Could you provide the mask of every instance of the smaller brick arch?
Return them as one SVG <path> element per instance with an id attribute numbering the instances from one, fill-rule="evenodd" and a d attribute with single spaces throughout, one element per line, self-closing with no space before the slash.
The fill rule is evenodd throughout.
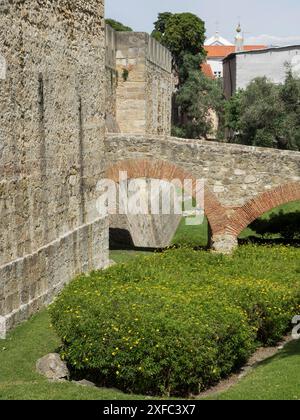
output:
<path id="1" fill-rule="evenodd" d="M 226 232 L 235 236 L 238 237 L 242 231 L 248 227 L 252 222 L 267 212 L 284 204 L 300 200 L 300 183 L 298 182 L 285 184 L 274 189 L 263 193 L 248 202 L 242 207 L 236 210 L 232 216 L 230 217 L 228 227 L 226 228 Z"/>
<path id="2" fill-rule="evenodd" d="M 122 160 L 107 168 L 105 177 L 117 183 L 119 182 L 119 171 L 127 172 L 128 179 L 133 179 L 144 178 L 165 180 L 170 182 L 175 179 L 179 179 L 182 183 L 186 179 L 191 179 L 193 182 L 193 189 L 195 192 L 196 179 L 193 175 L 175 165 L 163 160 L 145 159 L 132 159 L 128 160 Z M 225 208 L 220 203 L 212 192 L 205 186 L 204 210 L 209 222 L 212 233 L 214 235 L 224 232 L 228 223 L 228 219 Z"/>

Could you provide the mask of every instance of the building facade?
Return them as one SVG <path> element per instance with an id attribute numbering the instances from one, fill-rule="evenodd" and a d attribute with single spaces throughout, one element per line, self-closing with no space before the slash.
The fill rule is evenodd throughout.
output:
<path id="1" fill-rule="evenodd" d="M 208 75 L 212 73 L 215 78 L 223 78 L 223 60 L 229 55 L 235 52 L 242 51 L 246 51 L 259 50 L 267 47 L 263 45 L 244 45 L 244 38 L 243 38 L 241 26 L 239 25 L 237 28 L 236 33 L 235 40 L 234 44 L 222 37 L 220 35 L 218 32 L 212 37 L 206 40 L 204 47 L 207 54 L 207 65 L 211 67 L 211 71 L 207 70 L 207 68 L 204 69 L 206 74 Z"/>
<path id="2" fill-rule="evenodd" d="M 223 60 L 224 78 L 224 87 L 225 97 L 230 98 L 238 89 L 245 89 L 252 80 L 258 77 L 266 77 L 273 82 L 277 84 L 283 83 L 285 79 L 287 70 L 287 66 L 290 66 L 295 76 L 300 76 L 300 46 L 294 45 L 296 46 L 290 46 L 270 48 L 258 51 L 240 52 L 231 54 Z"/>

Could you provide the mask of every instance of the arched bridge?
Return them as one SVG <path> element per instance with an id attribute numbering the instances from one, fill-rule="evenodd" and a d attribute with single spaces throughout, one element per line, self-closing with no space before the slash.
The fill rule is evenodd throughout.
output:
<path id="1" fill-rule="evenodd" d="M 237 236 L 253 221 L 268 211 L 285 203 L 300 200 L 300 152 L 260 148 L 197 140 L 188 140 L 169 137 L 125 135 L 119 134 L 111 134 L 106 137 L 106 155 L 107 161 L 106 176 L 118 183 L 119 171 L 126 171 L 129 178 L 152 178 L 170 181 L 174 179 L 203 179 L 205 183 L 205 212 L 209 222 L 211 230 L 213 247 L 217 250 L 227 252 L 237 245 Z M 143 234 L 143 240 L 147 246 L 147 237 Z M 176 222 L 173 229 L 176 230 Z"/>

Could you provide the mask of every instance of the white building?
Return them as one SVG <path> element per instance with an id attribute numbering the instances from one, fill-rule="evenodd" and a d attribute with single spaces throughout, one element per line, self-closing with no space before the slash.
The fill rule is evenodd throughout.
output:
<path id="1" fill-rule="evenodd" d="M 287 70 L 287 66 L 290 66 L 295 76 L 300 77 L 300 46 L 295 45 L 293 46 L 278 47 L 263 49 L 265 50 L 232 53 L 224 59 L 223 65 L 224 71 L 224 86 L 225 96 L 228 98 L 232 96 L 238 89 L 244 89 L 254 79 L 258 77 L 266 77 L 273 82 L 277 84 L 283 83 L 285 79 Z"/>
<path id="2" fill-rule="evenodd" d="M 263 45 L 244 45 L 244 40 L 242 34 L 242 30 L 239 24 L 236 31 L 235 42 L 234 44 L 229 41 L 221 36 L 218 31 L 216 34 L 210 38 L 206 40 L 204 46 L 207 53 L 207 65 L 209 65 L 215 78 L 219 78 L 223 77 L 223 60 L 229 55 L 235 52 L 240 51 L 247 51 L 252 50 L 263 49 L 267 47 Z"/>

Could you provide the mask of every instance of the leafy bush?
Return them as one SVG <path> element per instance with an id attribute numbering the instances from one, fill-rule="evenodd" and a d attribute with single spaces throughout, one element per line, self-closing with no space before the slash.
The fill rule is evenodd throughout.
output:
<path id="1" fill-rule="evenodd" d="M 90 375 L 99 385 L 114 386 L 126 391 L 155 395 L 185 395 L 198 392 L 215 383 L 243 364 L 259 343 L 267 344 L 276 342 L 288 329 L 290 320 L 299 308 L 299 275 L 292 264 L 284 279 L 268 269 L 269 265 L 265 264 L 266 272 L 261 270 L 260 249 L 247 247 L 248 252 L 239 249 L 234 258 L 186 249 L 172 250 L 149 257 L 141 257 L 131 262 L 113 267 L 108 270 L 77 278 L 63 292 L 51 308 L 52 322 L 63 343 L 62 355 L 79 374 Z M 285 253 L 279 248 L 273 249 L 266 248 L 261 252 L 277 265 L 281 255 L 287 264 Z M 299 249 L 291 252 L 296 253 L 299 261 Z"/>
<path id="2" fill-rule="evenodd" d="M 300 125 L 299 121 L 300 109 L 299 105 L 300 101 L 300 79 L 294 76 L 290 67 L 288 65 L 286 73 L 286 78 L 284 83 L 280 85 L 275 84 L 266 78 L 256 78 L 243 90 L 238 91 L 225 105 L 225 124 L 229 131 L 229 141 L 250 145 L 274 148 L 294 150 L 300 150 Z"/>
<path id="3" fill-rule="evenodd" d="M 130 27 L 126 26 L 122 23 L 113 19 L 107 19 L 105 20 L 106 24 L 110 25 L 115 31 L 120 32 L 131 32 L 134 30 Z"/>

